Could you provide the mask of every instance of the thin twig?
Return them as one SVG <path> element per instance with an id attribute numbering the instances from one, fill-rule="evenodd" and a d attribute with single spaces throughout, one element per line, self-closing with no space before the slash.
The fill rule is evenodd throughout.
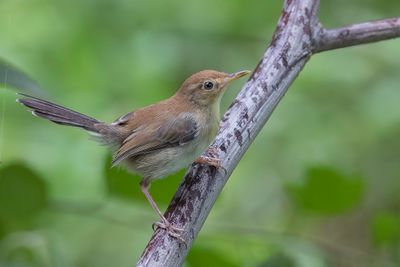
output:
<path id="1" fill-rule="evenodd" d="M 368 43 L 389 39 L 393 38 L 400 37 L 400 17 L 396 18 L 393 18 L 350 25 L 335 29 L 322 29 L 317 34 L 315 44 L 315 48 L 312 52 L 319 52 Z"/>

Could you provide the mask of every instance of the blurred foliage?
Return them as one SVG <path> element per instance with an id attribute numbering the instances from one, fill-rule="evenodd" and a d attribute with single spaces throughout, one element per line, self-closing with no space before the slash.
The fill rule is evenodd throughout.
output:
<path id="1" fill-rule="evenodd" d="M 14 164 L 4 167 L 0 169 L 0 218 L 5 221 L 12 221 L 14 220 L 22 222 L 30 219 L 42 211 L 47 205 L 48 198 L 46 184 L 37 174 L 22 164 L 18 164 L 14 163 Z"/>
<path id="2" fill-rule="evenodd" d="M 291 258 L 284 254 L 276 254 L 270 258 L 264 263 L 259 266 L 262 267 L 296 267 L 296 265 L 294 261 Z"/>
<path id="3" fill-rule="evenodd" d="M 18 69 L 12 66 L 8 63 L 0 60 L 0 86 L 5 87 L 11 88 L 18 89 L 18 91 L 30 94 L 42 95 L 45 93 L 36 82 L 32 79 L 25 73 Z"/>
<path id="4" fill-rule="evenodd" d="M 170 96 L 187 76 L 196 71 L 209 68 L 230 71 L 255 68 L 272 35 L 282 6 L 282 1 L 192 1 L 92 0 L 86 1 L 6 0 L 0 2 L 0 162 L 0 266 L 47 267 L 131 266 L 139 257 L 151 234 L 151 225 L 157 218 L 138 187 L 140 177 L 129 174 L 122 168 L 110 168 L 110 156 L 106 149 L 88 141 L 82 132 L 34 118 L 15 102 L 15 90 L 43 96 L 104 121 L 112 121 L 120 115 Z M 400 40 L 393 40 L 315 55 L 295 82 L 262 132 L 243 158 L 217 202 L 187 259 L 185 266 L 273 266 L 298 267 L 397 266 L 400 261 L 400 155 L 399 62 Z M 320 18 L 325 27 L 333 27 L 362 21 L 398 16 L 399 0 L 326 0 L 321 3 Z M 153 183 L 151 193 L 162 208 L 166 208 L 184 174 L 184 170 L 168 178 Z M 237 81 L 223 98 L 222 111 L 228 107 L 243 81 Z"/>
<path id="5" fill-rule="evenodd" d="M 191 250 L 187 258 L 187 263 L 192 267 L 199 267 L 203 266 L 216 267 L 235 267 L 240 265 L 233 263 L 230 258 L 225 256 L 224 254 L 217 251 L 205 248 L 199 247 L 195 247 L 195 248 Z"/>
<path id="6" fill-rule="evenodd" d="M 38 250 L 42 250 L 45 254 L 47 249 L 37 244 L 35 235 L 28 237 L 17 231 L 31 230 L 38 226 L 36 222 L 38 216 L 47 208 L 48 200 L 48 193 L 46 184 L 37 173 L 20 163 L 14 163 L 10 165 L 4 166 L 0 169 L 0 225 L 5 228 L 0 227 L 0 236 L 5 238 L 0 244 L 1 251 L 0 256 L 0 267 L 3 261 L 6 266 L 45 266 L 39 255 Z M 30 264 L 25 265 L 23 263 Z"/>
<path id="7" fill-rule="evenodd" d="M 107 188 L 108 192 L 112 195 L 114 195 L 122 198 L 135 200 L 141 199 L 140 194 L 137 189 L 138 189 L 138 183 L 134 184 L 134 181 L 140 180 L 140 176 L 131 174 L 123 168 L 117 167 L 111 168 L 112 157 L 108 156 L 106 159 L 105 168 L 104 173 L 105 171 L 105 176 Z M 133 178 L 134 175 L 136 179 Z"/>
<path id="8" fill-rule="evenodd" d="M 399 214 L 394 214 L 381 212 L 376 215 L 375 216 L 372 222 L 372 226 L 373 236 L 375 243 L 380 246 L 400 245 L 400 218 Z"/>
<path id="9" fill-rule="evenodd" d="M 361 178 L 347 177 L 328 167 L 314 167 L 307 170 L 304 185 L 294 185 L 287 187 L 295 202 L 305 209 L 316 213 L 329 214 L 335 214 L 344 212 L 353 207 L 360 202 L 363 190 L 363 181 Z"/>

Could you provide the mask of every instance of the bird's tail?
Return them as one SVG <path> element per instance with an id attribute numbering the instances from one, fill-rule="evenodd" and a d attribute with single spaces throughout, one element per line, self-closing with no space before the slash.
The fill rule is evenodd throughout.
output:
<path id="1" fill-rule="evenodd" d="M 111 124 L 106 124 L 86 115 L 56 104 L 28 95 L 20 93 L 23 98 L 18 98 L 17 101 L 32 110 L 32 114 L 39 117 L 44 118 L 58 124 L 72 126 L 81 128 L 87 131 L 93 136 L 95 140 L 114 149 L 120 145 L 126 136 L 121 130 Z"/>
<path id="2" fill-rule="evenodd" d="M 17 103 L 18 102 L 31 109 L 33 115 L 50 120 L 51 121 L 58 124 L 67 125 L 82 128 L 90 132 L 95 133 L 99 133 L 99 124 L 103 124 L 95 119 L 75 111 L 47 101 L 31 96 L 23 94 L 19 94 L 24 97 L 17 99 Z"/>

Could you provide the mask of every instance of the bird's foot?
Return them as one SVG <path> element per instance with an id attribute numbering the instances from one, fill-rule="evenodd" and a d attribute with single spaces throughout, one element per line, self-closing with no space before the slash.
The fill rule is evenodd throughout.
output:
<path id="1" fill-rule="evenodd" d="M 171 223 L 166 220 L 164 220 L 157 222 L 153 223 L 152 227 L 154 231 L 158 229 L 159 228 L 166 230 L 169 235 L 175 238 L 176 238 L 186 244 L 186 241 L 183 239 L 182 234 L 184 231 L 184 229 L 177 227 L 173 226 Z"/>
<path id="2" fill-rule="evenodd" d="M 201 156 L 195 160 L 195 163 L 204 164 L 211 166 L 212 166 L 218 169 L 222 169 L 224 172 L 226 176 L 227 172 L 226 167 L 222 166 L 221 160 L 216 158 L 204 156 Z"/>

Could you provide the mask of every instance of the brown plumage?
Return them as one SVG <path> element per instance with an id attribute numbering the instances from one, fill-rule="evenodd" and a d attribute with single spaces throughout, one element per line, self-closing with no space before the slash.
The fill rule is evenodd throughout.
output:
<path id="1" fill-rule="evenodd" d="M 33 114 L 59 124 L 82 128 L 94 135 L 103 143 L 109 146 L 115 151 L 113 165 L 122 163 L 130 170 L 142 176 L 141 189 L 152 206 L 163 220 L 155 225 L 168 230 L 171 235 L 178 237 L 180 230 L 172 226 L 164 217 L 150 195 L 148 189 L 152 180 L 162 178 L 187 166 L 194 161 L 213 165 L 219 167 L 219 160 L 203 157 L 198 158 L 213 140 L 218 129 L 219 119 L 219 106 L 221 97 L 230 82 L 239 78 L 249 73 L 249 71 L 242 71 L 231 74 L 210 70 L 206 70 L 196 73 L 185 80 L 178 91 L 170 98 L 127 114 L 108 124 L 56 104 L 27 95 L 17 101 L 30 108 Z"/>

